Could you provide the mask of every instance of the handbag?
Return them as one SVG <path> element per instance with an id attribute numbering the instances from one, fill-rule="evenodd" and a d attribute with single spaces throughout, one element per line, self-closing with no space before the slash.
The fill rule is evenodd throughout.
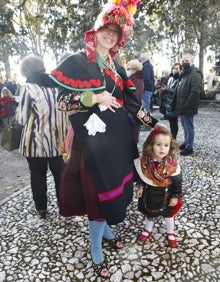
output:
<path id="1" fill-rule="evenodd" d="M 8 151 L 10 151 L 18 149 L 20 144 L 21 135 L 23 128 L 23 126 L 17 123 L 13 123 L 12 121 L 12 123 L 5 126 L 2 133 L 1 144 L 2 147 Z"/>

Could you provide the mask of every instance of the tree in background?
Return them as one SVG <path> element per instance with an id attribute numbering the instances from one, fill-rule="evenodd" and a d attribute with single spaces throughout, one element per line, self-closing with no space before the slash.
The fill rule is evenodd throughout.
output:
<path id="1" fill-rule="evenodd" d="M 1 35 L 0 46 L 1 55 L 0 60 L 4 69 L 8 69 L 8 78 L 10 71 L 8 66 L 10 56 L 18 55 L 21 58 L 29 53 L 53 57 L 58 62 L 61 55 L 67 51 L 75 52 L 84 48 L 84 35 L 87 30 L 91 28 L 103 4 L 108 1 L 96 0 L 34 0 L 8 0 L 7 3 L 1 4 L 0 35 Z M 220 53 L 219 40 L 220 23 L 219 19 L 220 13 L 220 6 L 217 0 L 197 0 L 193 1 L 189 0 L 150 0 L 148 1 L 142 1 L 135 16 L 134 36 L 127 42 L 124 51 L 121 55 L 124 62 L 139 56 L 140 52 L 148 50 L 152 53 L 159 51 L 164 56 L 168 57 L 171 63 L 179 60 L 183 52 L 189 51 L 195 54 L 199 53 L 199 65 L 202 70 L 204 57 L 208 49 L 215 52 L 215 58 L 209 58 L 213 61 L 218 59 Z"/>
<path id="2" fill-rule="evenodd" d="M 13 44 L 11 43 L 13 39 L 13 36 L 15 32 L 13 23 L 12 19 L 13 15 L 13 11 L 12 10 L 7 8 L 1 2 L 0 7 L 0 59 L 3 63 L 3 65 L 0 70 L 5 70 L 6 74 L 6 79 L 7 81 L 10 77 L 10 66 L 9 59 L 10 55 L 13 55 Z"/>

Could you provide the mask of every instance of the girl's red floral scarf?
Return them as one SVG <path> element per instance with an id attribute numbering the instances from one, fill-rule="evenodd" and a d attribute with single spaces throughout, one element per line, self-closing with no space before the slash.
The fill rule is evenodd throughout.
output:
<path id="1" fill-rule="evenodd" d="M 175 159 L 168 158 L 162 161 L 157 163 L 151 158 L 142 157 L 140 160 L 141 170 L 144 176 L 151 181 L 153 186 L 162 187 L 163 187 L 167 186 L 171 184 L 171 176 L 176 173 L 178 166 L 177 160 Z"/>

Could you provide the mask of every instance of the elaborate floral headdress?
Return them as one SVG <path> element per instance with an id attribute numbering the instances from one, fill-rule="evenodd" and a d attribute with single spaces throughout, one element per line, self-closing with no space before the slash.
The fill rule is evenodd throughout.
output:
<path id="1" fill-rule="evenodd" d="M 114 24 L 118 24 L 120 27 L 122 32 L 119 38 L 117 46 L 110 50 L 110 52 L 113 57 L 117 52 L 118 48 L 124 46 L 125 40 L 133 35 L 133 30 L 134 20 L 133 16 L 136 12 L 137 7 L 140 3 L 140 0 L 109 0 L 107 4 L 105 4 L 102 10 L 95 21 L 94 28 L 88 31 L 85 36 L 86 48 L 87 56 L 90 61 L 94 61 L 95 43 L 94 39 L 95 35 L 95 32 L 105 25 L 109 23 Z"/>

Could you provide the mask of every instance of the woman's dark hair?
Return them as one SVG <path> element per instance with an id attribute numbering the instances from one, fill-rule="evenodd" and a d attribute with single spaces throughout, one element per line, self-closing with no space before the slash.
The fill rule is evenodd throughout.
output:
<path id="1" fill-rule="evenodd" d="M 181 71 L 182 69 L 182 65 L 179 63 L 174 63 L 172 66 L 171 71 L 172 73 L 172 69 L 176 66 L 178 65 Z"/>

